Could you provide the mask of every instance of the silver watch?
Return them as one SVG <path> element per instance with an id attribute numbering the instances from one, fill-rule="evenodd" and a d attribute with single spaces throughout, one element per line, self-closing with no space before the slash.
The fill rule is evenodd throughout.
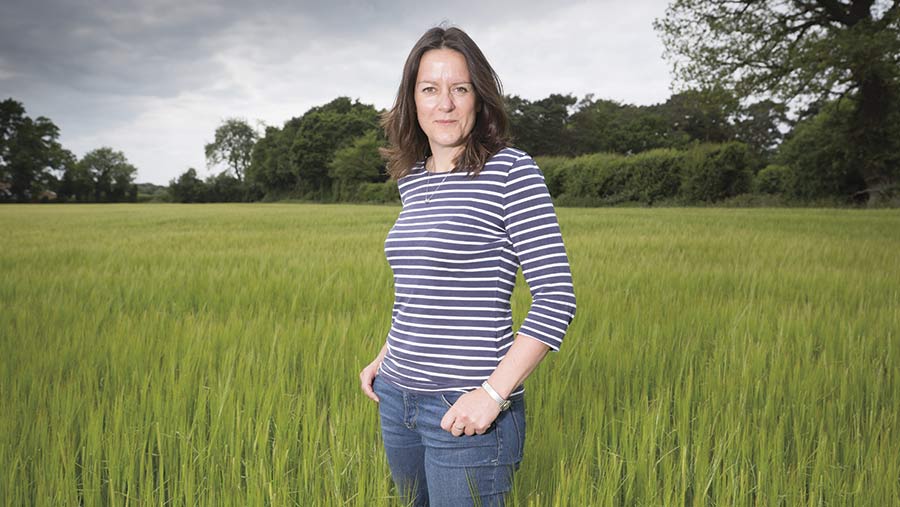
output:
<path id="1" fill-rule="evenodd" d="M 501 411 L 506 411 L 510 406 L 512 402 L 508 399 L 503 399 L 493 388 L 487 381 L 483 382 L 482 387 L 499 405 Z"/>

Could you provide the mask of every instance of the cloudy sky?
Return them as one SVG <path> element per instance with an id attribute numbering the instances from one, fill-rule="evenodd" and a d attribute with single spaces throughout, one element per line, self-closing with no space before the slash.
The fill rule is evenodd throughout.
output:
<path id="1" fill-rule="evenodd" d="M 210 1 L 156 0 L 4 0 L 0 8 L 0 100 L 10 97 L 23 103 L 29 116 L 47 116 L 61 128 L 61 143 L 80 157 L 92 149 L 107 145 L 122 152 L 138 169 L 137 181 L 164 184 L 193 166 L 202 177 L 214 172 L 206 167 L 202 150 L 224 118 L 241 117 L 256 125 L 281 125 L 288 119 L 343 95 L 386 109 L 392 104 L 405 58 L 415 41 L 428 28 L 444 21 L 464 29 L 478 43 L 502 79 L 505 91 L 534 101 L 553 93 L 588 94 L 635 104 L 662 103 L 669 95 L 670 69 L 662 57 L 663 48 L 650 23 L 665 13 L 666 0 L 518 1 L 459 0 L 452 2 L 335 0 L 330 2 L 276 1 L 259 5 L 233 0 Z"/>

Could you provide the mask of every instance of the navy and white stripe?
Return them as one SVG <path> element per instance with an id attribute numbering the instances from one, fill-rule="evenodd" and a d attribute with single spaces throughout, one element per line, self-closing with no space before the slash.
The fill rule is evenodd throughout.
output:
<path id="1" fill-rule="evenodd" d="M 507 147 L 489 159 L 476 179 L 462 173 L 428 173 L 421 162 L 406 176 L 397 181 L 403 207 L 384 244 L 386 257 L 393 271 L 395 292 L 391 328 L 387 338 L 388 350 L 378 373 L 399 387 L 419 392 L 466 391 L 476 388 L 489 377 L 514 341 L 510 300 L 520 265 L 532 296 L 532 304 L 518 332 L 540 341 L 557 351 L 575 314 L 576 303 L 569 265 L 555 211 L 542 174 L 532 158 L 522 151 Z M 520 385 L 513 394 L 523 392 Z"/>

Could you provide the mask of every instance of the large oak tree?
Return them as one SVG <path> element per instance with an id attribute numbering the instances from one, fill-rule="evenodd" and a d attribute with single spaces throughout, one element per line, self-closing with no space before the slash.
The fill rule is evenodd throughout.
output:
<path id="1" fill-rule="evenodd" d="M 897 182 L 898 173 L 898 120 L 900 116 L 900 0 L 673 0 L 664 17 L 653 23 L 663 39 L 668 57 L 672 61 L 677 81 L 682 85 L 706 87 L 720 85 L 734 90 L 741 97 L 766 96 L 797 105 L 847 98 L 853 105 L 845 137 L 853 151 L 851 163 L 857 167 L 873 197 Z"/>

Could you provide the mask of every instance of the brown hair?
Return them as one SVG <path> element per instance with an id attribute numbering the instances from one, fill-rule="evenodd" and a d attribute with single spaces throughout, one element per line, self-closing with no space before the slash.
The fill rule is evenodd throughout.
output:
<path id="1" fill-rule="evenodd" d="M 430 29 L 420 38 L 411 51 L 405 63 L 394 106 L 383 115 L 381 122 L 390 146 L 380 151 L 387 160 L 387 172 L 395 180 L 409 174 L 416 163 L 426 158 L 430 153 L 430 147 L 427 137 L 418 122 L 414 94 L 420 59 L 427 51 L 435 49 L 453 49 L 464 56 L 480 108 L 472 131 L 466 141 L 464 149 L 454 162 L 453 172 L 465 170 L 474 177 L 479 174 L 487 160 L 509 142 L 509 121 L 505 110 L 500 80 L 475 42 L 463 31 L 457 27 L 444 28 L 440 26 Z"/>

